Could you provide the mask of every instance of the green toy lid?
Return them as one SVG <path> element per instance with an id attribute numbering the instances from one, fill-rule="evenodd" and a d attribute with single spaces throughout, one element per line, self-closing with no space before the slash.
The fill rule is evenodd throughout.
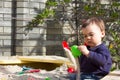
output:
<path id="1" fill-rule="evenodd" d="M 71 45 L 71 51 L 74 57 L 82 56 L 81 55 L 81 51 L 79 50 L 77 45 L 73 45 L 72 47 Z"/>

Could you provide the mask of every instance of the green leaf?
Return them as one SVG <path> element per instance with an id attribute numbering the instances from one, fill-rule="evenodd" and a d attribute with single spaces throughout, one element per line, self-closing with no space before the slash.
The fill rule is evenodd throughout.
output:
<path id="1" fill-rule="evenodd" d="M 116 6 L 116 7 L 120 6 L 120 3 L 117 2 L 113 2 L 112 6 Z"/>
<path id="2" fill-rule="evenodd" d="M 91 6 L 87 5 L 85 7 L 84 5 L 84 10 L 89 11 L 90 11 L 90 7 Z"/>
<path id="3" fill-rule="evenodd" d="M 65 3 L 69 3 L 71 0 L 64 0 Z"/>
<path id="4" fill-rule="evenodd" d="M 111 15 L 112 18 L 118 18 L 119 14 L 118 12 L 113 12 Z"/>
<path id="5" fill-rule="evenodd" d="M 48 6 L 57 6 L 57 2 L 55 1 L 47 1 L 46 4 Z"/>

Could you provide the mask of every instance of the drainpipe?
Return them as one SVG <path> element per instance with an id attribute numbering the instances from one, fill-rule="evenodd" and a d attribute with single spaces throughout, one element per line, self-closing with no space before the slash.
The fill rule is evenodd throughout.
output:
<path id="1" fill-rule="evenodd" d="M 78 19 L 77 15 L 78 17 L 78 12 L 77 11 L 78 5 L 77 4 L 79 3 L 76 3 L 80 0 L 75 0 L 75 5 L 76 13 L 75 12 L 76 19 L 75 20 L 76 24 L 75 22 L 77 34 L 77 45 L 78 43 L 78 38 L 79 40 L 78 35 Z M 79 58 L 76 58 L 77 67 L 77 71 L 76 80 L 80 80 L 80 69 Z"/>
<path id="2" fill-rule="evenodd" d="M 16 22 L 17 12 L 16 14 L 17 10 L 16 12 L 17 5 L 17 1 L 16 0 L 12 0 L 12 6 L 11 10 L 12 12 L 11 17 L 12 15 L 11 26 L 11 56 L 17 55 L 16 54 Z"/>
<path id="3" fill-rule="evenodd" d="M 76 8 L 75 17 L 75 22 L 77 34 L 77 45 L 79 43 L 78 40 L 78 14 L 77 9 L 78 7 L 77 3 L 78 5 L 78 0 L 75 0 L 75 10 Z"/>

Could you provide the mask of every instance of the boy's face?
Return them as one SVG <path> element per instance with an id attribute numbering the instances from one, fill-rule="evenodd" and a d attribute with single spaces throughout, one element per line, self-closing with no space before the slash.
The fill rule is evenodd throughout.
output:
<path id="1" fill-rule="evenodd" d="M 105 32 L 100 30 L 100 28 L 95 24 L 93 23 L 89 25 L 85 28 L 82 28 L 82 32 L 84 36 L 84 41 L 88 46 L 93 47 L 97 46 L 97 45 L 101 44 L 102 40 L 102 39 L 105 35 Z"/>

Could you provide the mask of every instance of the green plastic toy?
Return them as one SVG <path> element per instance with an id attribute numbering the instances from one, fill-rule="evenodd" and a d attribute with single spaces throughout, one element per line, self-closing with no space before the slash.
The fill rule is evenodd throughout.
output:
<path id="1" fill-rule="evenodd" d="M 72 47 L 70 48 L 72 53 L 74 57 L 78 57 L 81 56 L 81 51 L 79 50 L 77 45 L 72 45 L 74 46 L 70 46 Z"/>
<path id="2" fill-rule="evenodd" d="M 46 78 L 44 79 L 46 80 L 52 80 L 48 77 Z"/>

